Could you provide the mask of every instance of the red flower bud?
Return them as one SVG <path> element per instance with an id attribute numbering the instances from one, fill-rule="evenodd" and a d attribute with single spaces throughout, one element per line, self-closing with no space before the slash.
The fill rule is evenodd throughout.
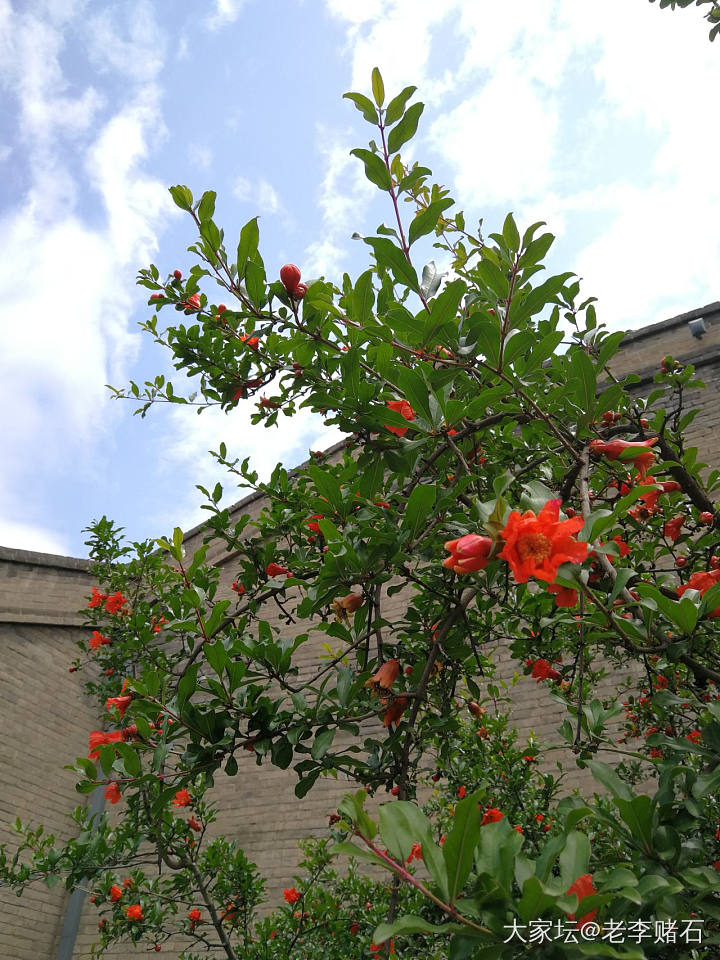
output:
<path id="1" fill-rule="evenodd" d="M 280 271 L 280 279 L 289 295 L 293 295 L 300 283 L 301 273 L 300 269 L 295 264 L 285 264 Z"/>
<path id="2" fill-rule="evenodd" d="M 713 514 L 709 511 L 702 511 L 699 517 L 700 523 L 705 525 L 709 525 L 713 523 L 714 518 Z"/>
<path id="3" fill-rule="evenodd" d="M 173 273 L 174 278 L 178 281 L 182 279 L 182 273 L 179 269 L 175 269 Z"/>

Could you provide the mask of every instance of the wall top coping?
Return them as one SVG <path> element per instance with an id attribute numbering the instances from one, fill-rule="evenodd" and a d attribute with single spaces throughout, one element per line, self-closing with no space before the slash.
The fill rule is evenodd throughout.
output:
<path id="1" fill-rule="evenodd" d="M 697 308 L 635 330 L 628 331 L 620 347 L 655 335 L 701 317 L 707 318 L 714 314 L 720 314 L 720 301 L 715 301 L 702 307 Z"/>
<path id="2" fill-rule="evenodd" d="M 24 564 L 31 566 L 41 566 L 62 569 L 68 569 L 88 574 L 90 570 L 90 564 L 89 560 L 15 548 L 0 546 L 0 562 Z"/>

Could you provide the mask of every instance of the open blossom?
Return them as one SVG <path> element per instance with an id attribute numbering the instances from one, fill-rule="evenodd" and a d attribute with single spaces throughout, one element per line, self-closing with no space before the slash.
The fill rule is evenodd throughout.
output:
<path id="1" fill-rule="evenodd" d="M 615 439 L 607 441 L 593 440 L 589 446 L 591 453 L 604 456 L 611 461 L 619 460 L 626 462 L 631 462 L 644 480 L 647 471 L 655 461 L 655 453 L 649 448 L 655 444 L 659 438 L 655 437 L 642 441 L 626 441 L 619 439 Z"/>
<path id="2" fill-rule="evenodd" d="M 111 615 L 120 612 L 127 601 L 120 591 L 117 592 L 106 597 L 104 605 L 105 605 L 105 610 Z"/>
<path id="3" fill-rule="evenodd" d="M 581 516 L 559 521 L 560 500 L 554 498 L 545 504 L 538 515 L 529 510 L 522 514 L 513 510 L 501 535 L 506 542 L 500 556 L 508 562 L 517 583 L 526 583 L 531 576 L 553 583 L 561 563 L 580 563 L 587 557 L 588 543 L 576 541 L 573 535 L 581 529 L 584 523 Z"/>
<path id="4" fill-rule="evenodd" d="M 408 699 L 405 697 L 397 697 L 386 709 L 383 716 L 383 726 L 387 728 L 393 723 L 397 723 L 400 718 L 406 709 L 408 704 Z M 382 704 L 385 705 L 385 700 Z"/>
<path id="5" fill-rule="evenodd" d="M 106 599 L 107 595 L 102 593 L 98 591 L 97 587 L 93 586 L 92 589 L 92 595 L 90 600 L 88 603 L 88 608 L 96 608 L 102 605 L 102 604 Z"/>
<path id="6" fill-rule="evenodd" d="M 680 483 L 676 481 L 664 481 L 658 482 L 652 477 L 646 477 L 641 481 L 640 485 L 649 487 L 647 492 L 643 492 L 642 496 L 637 499 L 644 504 L 646 508 L 652 511 L 656 507 L 658 499 L 662 493 L 678 492 L 682 490 Z"/>
<path id="7" fill-rule="evenodd" d="M 196 908 L 194 908 L 188 912 L 188 919 L 193 927 L 198 924 L 203 922 L 201 911 Z"/>
<path id="8" fill-rule="evenodd" d="M 265 569 L 266 575 L 272 578 L 282 575 L 291 575 L 289 570 L 274 562 L 270 562 Z"/>
<path id="9" fill-rule="evenodd" d="M 132 700 L 132 695 L 126 695 L 115 697 L 107 698 L 106 703 L 106 709 L 109 711 L 115 708 L 119 709 L 120 717 L 122 718 Z"/>
<path id="10" fill-rule="evenodd" d="M 421 843 L 415 842 L 412 847 L 409 855 L 406 861 L 409 865 L 414 859 L 422 860 L 422 856 Z"/>
<path id="11" fill-rule="evenodd" d="M 104 798 L 108 800 L 112 805 L 116 804 L 121 800 L 122 796 L 119 785 L 116 781 L 112 781 L 107 787 L 104 793 Z"/>
<path id="12" fill-rule="evenodd" d="M 191 805 L 192 800 L 188 790 L 186 789 L 182 789 L 177 791 L 173 799 L 173 806 L 179 808 Z"/>
<path id="13" fill-rule="evenodd" d="M 504 817 L 504 813 L 497 808 L 491 807 L 486 810 L 482 818 L 481 825 L 485 825 L 489 823 L 499 822 Z"/>
<path id="14" fill-rule="evenodd" d="M 709 572 L 703 571 L 699 571 L 692 574 L 689 578 L 688 583 L 678 587 L 676 591 L 678 596 L 682 597 L 685 592 L 690 589 L 698 591 L 701 597 L 714 586 L 720 582 L 720 568 Z M 709 618 L 716 618 L 720 617 L 720 605 L 706 615 Z"/>
<path id="15" fill-rule="evenodd" d="M 410 422 L 415 419 L 415 412 L 410 404 L 405 400 L 399 400 L 397 401 L 389 401 L 385 404 L 388 408 L 400 414 L 406 420 Z M 408 428 L 385 424 L 386 429 L 399 437 L 403 437 L 407 432 Z"/>
<path id="16" fill-rule="evenodd" d="M 113 885 L 110 889 L 110 898 L 112 902 L 116 902 L 120 900 L 122 896 L 122 890 L 118 885 Z"/>
<path id="17" fill-rule="evenodd" d="M 553 668 L 548 660 L 544 659 L 539 659 L 535 661 L 528 661 L 526 664 L 532 668 L 531 676 L 539 683 L 541 680 L 548 679 L 560 681 L 562 678 L 558 671 Z"/>
<path id="18" fill-rule="evenodd" d="M 102 635 L 99 631 L 94 630 L 89 641 L 89 645 L 91 649 L 96 650 L 103 645 L 111 645 L 111 639 Z"/>
<path id="19" fill-rule="evenodd" d="M 488 557 L 494 542 L 488 537 L 475 534 L 468 534 L 460 538 L 446 542 L 444 548 L 452 554 L 443 561 L 443 566 L 457 573 L 469 573 L 476 572 L 485 568 L 488 562 Z"/>
<path id="20" fill-rule="evenodd" d="M 400 667 L 399 662 L 395 659 L 391 659 L 382 664 L 373 676 L 365 682 L 365 686 L 373 687 L 374 692 L 379 693 L 381 688 L 384 690 L 390 690 L 394 684 L 398 676 Z"/>
<path id="21" fill-rule="evenodd" d="M 295 887 L 293 887 L 284 889 L 283 895 L 286 902 L 290 904 L 294 904 L 300 900 L 302 895 Z"/>
<path id="22" fill-rule="evenodd" d="M 578 601 L 578 593 L 575 589 L 566 587 L 556 583 L 548 585 L 547 590 L 549 593 L 555 595 L 555 602 L 557 607 L 562 608 L 562 607 L 569 608 L 574 607 Z"/>
<path id="23" fill-rule="evenodd" d="M 664 536 L 674 543 L 677 541 L 680 535 L 685 519 L 682 515 L 680 515 L 666 522 L 663 529 Z"/>
<path id="24" fill-rule="evenodd" d="M 100 731 L 92 731 L 89 736 L 89 746 L 90 750 L 89 757 L 92 759 L 97 759 L 99 755 L 99 746 L 106 745 L 122 741 L 123 738 L 122 731 L 114 731 L 107 733 Z"/>
<path id="25" fill-rule="evenodd" d="M 319 525 L 317 521 L 324 518 L 322 514 L 314 514 L 304 523 L 307 528 L 315 533 L 320 533 Z"/>
<path id="26" fill-rule="evenodd" d="M 126 910 L 126 915 L 129 920 L 136 921 L 142 921 L 143 917 L 141 904 L 130 905 Z"/>
<path id="27" fill-rule="evenodd" d="M 584 899 L 589 896 L 598 892 L 594 887 L 591 874 L 584 874 L 576 879 L 566 892 L 568 896 L 574 894 L 578 896 L 578 907 L 580 907 Z M 577 925 L 580 930 L 595 918 L 598 909 L 595 909 L 577 919 Z M 576 915 L 570 913 L 569 918 L 574 921 Z"/>

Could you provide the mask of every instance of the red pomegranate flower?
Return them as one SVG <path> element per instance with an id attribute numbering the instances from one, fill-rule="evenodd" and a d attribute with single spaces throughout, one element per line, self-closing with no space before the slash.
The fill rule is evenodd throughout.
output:
<path id="1" fill-rule="evenodd" d="M 405 400 L 398 400 L 396 401 L 389 401 L 385 404 L 388 408 L 400 414 L 406 420 L 410 422 L 414 420 L 416 415 L 411 405 Z M 408 428 L 385 424 L 386 429 L 399 437 L 403 437 L 407 432 Z"/>
<path id="2" fill-rule="evenodd" d="M 122 896 L 122 890 L 118 885 L 113 885 L 110 889 L 110 898 L 112 902 L 116 902 L 120 900 Z"/>
<path id="3" fill-rule="evenodd" d="M 112 805 L 116 804 L 121 800 L 122 796 L 119 785 L 116 781 L 112 781 L 107 787 L 104 793 L 104 798 L 108 800 Z"/>
<path id="4" fill-rule="evenodd" d="M 666 522 L 663 529 L 664 535 L 666 537 L 674 543 L 677 541 L 680 535 L 685 519 L 682 515 L 680 515 Z"/>
<path id="5" fill-rule="evenodd" d="M 294 887 L 284 889 L 284 894 L 283 892 L 284 900 L 289 904 L 294 904 L 300 900 L 302 895 L 295 887 Z"/>
<path id="6" fill-rule="evenodd" d="M 494 543 L 489 537 L 474 534 L 468 534 L 460 538 L 446 542 L 444 548 L 452 554 L 443 561 L 443 566 L 459 574 L 476 572 L 485 568 L 488 562 L 488 557 Z"/>
<path id="7" fill-rule="evenodd" d="M 400 718 L 406 709 L 408 704 L 408 699 L 405 697 L 397 697 L 385 711 L 383 718 L 383 726 L 387 728 L 393 723 L 397 723 Z"/>
<path id="8" fill-rule="evenodd" d="M 531 576 L 552 583 L 555 579 L 559 566 L 565 562 L 580 563 L 587 557 L 588 544 L 574 539 L 573 535 L 581 529 L 584 522 L 581 516 L 559 521 L 560 499 L 552 499 L 545 504 L 538 515 L 529 510 L 522 515 L 516 511 L 511 512 L 508 523 L 500 534 L 506 542 L 500 556 L 508 562 L 517 583 L 526 583 Z"/>
<path id="9" fill-rule="evenodd" d="M 481 825 L 483 825 L 500 821 L 504 817 L 504 813 L 497 808 L 491 807 L 486 810 L 481 821 Z"/>
<path id="10" fill-rule="evenodd" d="M 120 717 L 122 718 L 132 700 L 132 695 L 124 695 L 126 696 L 121 696 L 109 698 L 106 701 L 106 709 L 109 711 L 115 708 L 119 709 Z"/>
<path id="11" fill-rule="evenodd" d="M 594 887 L 591 874 L 584 874 L 576 879 L 566 892 L 568 896 L 574 894 L 578 896 L 578 908 L 585 898 L 598 892 Z M 580 930 L 593 920 L 597 913 L 597 909 L 595 909 L 577 919 L 577 925 Z M 575 919 L 576 914 L 568 914 L 571 920 Z"/>
<path id="12" fill-rule="evenodd" d="M 638 470 L 641 478 L 645 478 L 648 470 L 655 460 L 655 453 L 649 448 L 655 444 L 658 438 L 654 437 L 643 441 L 626 441 L 619 439 L 614 439 L 609 441 L 593 440 L 589 446 L 591 453 L 604 456 L 611 461 L 620 460 L 624 462 L 632 462 L 636 470 Z"/>
<path id="13" fill-rule="evenodd" d="M 381 692 L 381 688 L 386 691 L 391 689 L 395 682 L 399 673 L 400 665 L 396 659 L 391 659 L 382 664 L 373 676 L 365 682 L 365 686 L 373 687 L 373 692 L 377 693 Z"/>
<path id="14" fill-rule="evenodd" d="M 572 608 L 578 603 L 578 593 L 575 589 L 562 586 L 556 583 L 548 585 L 547 590 L 550 594 L 555 595 L 555 602 L 557 607 Z"/>
<path id="15" fill-rule="evenodd" d="M 187 789 L 182 789 L 177 791 L 173 799 L 173 806 L 177 808 L 188 806 L 192 803 L 192 799 Z"/>
<path id="16" fill-rule="evenodd" d="M 539 683 L 541 680 L 548 679 L 559 681 L 562 679 L 561 675 L 553 668 L 548 660 L 544 659 L 540 659 L 535 661 L 528 661 L 527 665 L 532 668 L 531 676 Z"/>
<path id="17" fill-rule="evenodd" d="M 687 584 L 678 587 L 676 591 L 679 598 L 689 589 L 697 590 L 701 597 L 720 581 L 720 568 L 709 572 L 701 571 L 694 573 L 690 576 Z M 716 618 L 720 617 L 720 606 L 707 614 L 708 618 Z"/>
<path id="18" fill-rule="evenodd" d="M 266 566 L 265 571 L 268 577 L 276 577 L 282 575 L 291 575 L 290 571 L 282 566 L 274 562 L 271 562 Z"/>
<path id="19" fill-rule="evenodd" d="M 126 910 L 126 915 L 129 920 L 134 921 L 143 921 L 142 907 L 138 904 L 129 906 Z"/>

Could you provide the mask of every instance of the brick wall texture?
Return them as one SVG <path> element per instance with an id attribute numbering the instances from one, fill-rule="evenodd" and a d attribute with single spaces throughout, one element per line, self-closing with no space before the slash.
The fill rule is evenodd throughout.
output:
<path id="1" fill-rule="evenodd" d="M 88 732 L 99 724 L 97 709 L 82 695 L 82 679 L 66 669 L 75 654 L 75 641 L 87 638 L 77 611 L 84 605 L 92 584 L 85 561 L 0 548 L 0 767 L 0 841 L 14 841 L 10 826 L 16 817 L 41 824 L 62 838 L 72 835 L 73 826 L 66 813 L 83 800 L 74 790 L 74 775 L 61 766 L 86 753 Z M 248 856 L 258 864 L 267 881 L 271 900 L 278 901 L 283 887 L 289 884 L 299 859 L 297 840 L 324 833 L 328 817 L 349 787 L 342 779 L 320 781 L 302 802 L 294 797 L 295 773 L 266 765 L 258 767 L 250 754 L 242 753 L 236 778 L 218 777 L 215 793 L 221 815 L 215 830 L 240 841 Z M 685 363 L 693 362 L 708 388 L 688 396 L 688 404 L 702 409 L 689 431 L 690 444 L 699 447 L 699 459 L 720 467 L 720 302 L 629 334 L 613 367 L 615 375 L 639 374 L 638 393 L 647 393 L 662 356 L 668 354 Z M 68 896 L 62 888 L 39 885 L 19 897 L 0 887 L 0 960 L 55 960 Z M 541 740 L 555 743 L 562 712 L 533 681 L 523 676 L 512 689 L 514 721 L 524 735 L 532 731 Z M 86 900 L 73 957 L 87 956 L 97 931 L 97 914 Z M 233 557 L 217 542 L 209 547 L 208 560 L 220 566 L 222 583 L 228 592 L 234 576 Z M 300 668 L 313 669 L 320 652 L 319 643 L 303 645 Z M 565 788 L 592 789 L 582 771 L 570 770 Z M 236 512 L 257 516 L 263 501 L 251 498 L 236 505 Z M 497 659 L 509 681 L 515 668 L 505 649 L 497 649 Z M 702 339 L 693 338 L 687 321 L 703 316 L 707 330 Z M 187 546 L 189 553 L 201 544 L 204 530 L 198 528 L 189 532 Z M 138 955 L 131 949 L 119 947 L 107 954 L 114 960 L 127 960 Z M 386 601 L 389 612 L 405 603 L 401 594 Z M 178 956 L 169 945 L 162 950 L 166 958 Z M 268 609 L 265 617 L 273 623 L 274 613 Z"/>

